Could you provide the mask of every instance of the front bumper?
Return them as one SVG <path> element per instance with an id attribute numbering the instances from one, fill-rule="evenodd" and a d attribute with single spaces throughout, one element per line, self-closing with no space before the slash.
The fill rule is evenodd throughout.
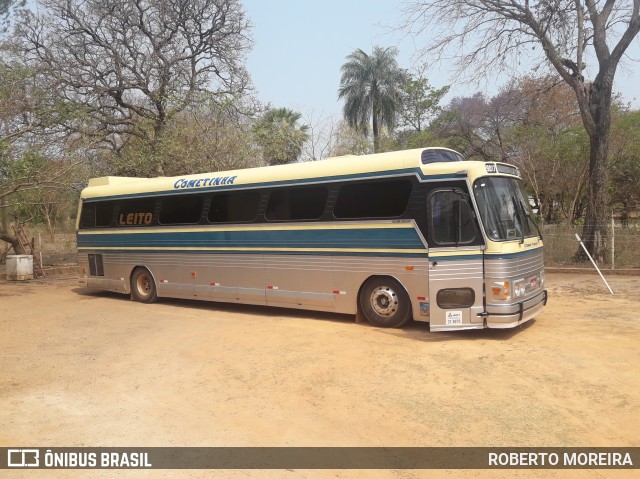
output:
<path id="1" fill-rule="evenodd" d="M 541 290 L 538 294 L 521 302 L 502 305 L 495 304 L 487 306 L 486 326 L 489 328 L 511 328 L 524 323 L 536 316 L 543 307 L 547 304 L 548 296 L 547 290 Z"/>

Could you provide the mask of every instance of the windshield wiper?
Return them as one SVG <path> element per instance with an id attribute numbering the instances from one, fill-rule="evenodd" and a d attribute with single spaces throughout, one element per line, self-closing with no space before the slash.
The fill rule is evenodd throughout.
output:
<path id="1" fill-rule="evenodd" d="M 521 208 L 523 208 L 525 215 L 534 225 L 538 233 L 538 235 L 541 241 L 543 240 L 542 234 L 537 224 L 528 212 L 525 210 L 523 205 L 521 205 Z"/>
<path id="2" fill-rule="evenodd" d="M 526 209 L 522 202 L 518 201 L 517 203 L 518 207 L 519 205 L 520 211 L 524 216 L 527 219 L 533 224 L 537 231 L 539 237 L 542 242 L 542 235 L 540 230 L 537 224 L 533 219 Z M 522 230 L 522 238 L 521 243 L 524 243 L 524 227 Z M 512 201 L 515 201 L 515 199 L 512 195 Z"/>
<path id="3" fill-rule="evenodd" d="M 521 235 L 520 244 L 523 244 L 525 239 L 525 229 L 523 219 L 526 220 L 526 214 L 523 210 L 523 206 L 516 200 L 515 196 L 511 195 L 511 200 L 514 206 L 515 212 L 514 210 L 515 217 L 520 225 L 520 229 Z M 520 213 L 524 213 L 523 217 Z"/>

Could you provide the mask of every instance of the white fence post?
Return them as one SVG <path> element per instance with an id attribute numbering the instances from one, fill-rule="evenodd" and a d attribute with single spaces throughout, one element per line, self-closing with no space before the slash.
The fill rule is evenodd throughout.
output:
<path id="1" fill-rule="evenodd" d="M 585 252 L 589 258 L 603 281 L 611 294 L 614 294 L 611 288 L 602 274 L 600 270 L 591 256 L 588 251 L 578 234 L 575 234 L 576 239 L 577 239 Z"/>
<path id="2" fill-rule="evenodd" d="M 611 223 L 611 227 L 612 231 L 611 236 L 611 270 L 615 269 L 615 223 L 613 215 L 612 214 Z"/>

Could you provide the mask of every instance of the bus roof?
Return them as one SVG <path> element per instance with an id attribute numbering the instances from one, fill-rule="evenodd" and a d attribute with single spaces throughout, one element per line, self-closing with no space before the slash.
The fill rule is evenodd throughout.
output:
<path id="1" fill-rule="evenodd" d="M 278 185 L 335 181 L 347 178 L 386 176 L 415 173 L 423 176 L 462 175 L 474 177 L 489 173 L 504 173 L 519 177 L 516 167 L 497 163 L 514 171 L 491 171 L 483 166 L 488 164 L 481 161 L 463 161 L 461 154 L 446 148 L 421 148 L 416 149 L 365 155 L 350 155 L 334 157 L 323 160 L 274 166 L 270 166 L 170 177 L 147 178 L 108 176 L 91 179 L 81 194 L 82 199 L 113 197 L 140 196 L 159 194 L 207 192 Z"/>

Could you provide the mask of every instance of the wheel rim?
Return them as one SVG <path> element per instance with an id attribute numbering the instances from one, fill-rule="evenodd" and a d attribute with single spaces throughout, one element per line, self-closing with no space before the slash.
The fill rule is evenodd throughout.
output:
<path id="1" fill-rule="evenodd" d="M 370 303 L 373 309 L 378 315 L 388 317 L 393 316 L 398 309 L 399 305 L 398 297 L 395 291 L 389 287 L 385 286 L 376 287 L 371 294 Z"/>
<path id="2" fill-rule="evenodd" d="M 141 273 L 137 278 L 136 283 L 136 287 L 138 292 L 140 296 L 147 297 L 151 295 L 152 291 L 152 286 L 151 279 L 147 273 Z"/>

